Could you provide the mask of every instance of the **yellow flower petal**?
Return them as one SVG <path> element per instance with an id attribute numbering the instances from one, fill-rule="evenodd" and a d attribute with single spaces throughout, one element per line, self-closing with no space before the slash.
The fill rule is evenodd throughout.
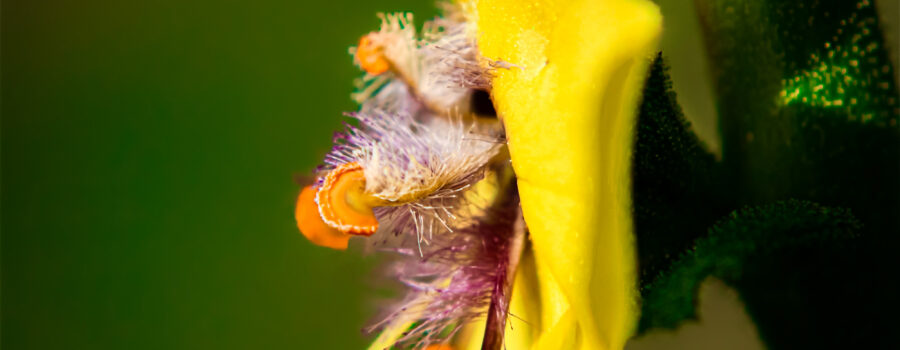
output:
<path id="1" fill-rule="evenodd" d="M 554 339 L 538 339 L 537 347 L 557 348 L 556 340 L 574 339 L 576 346 L 583 349 L 621 349 L 630 334 L 637 316 L 635 281 L 634 246 L 630 213 L 630 159 L 639 90 L 661 30 L 662 20 L 657 7 L 647 0 L 543 0 L 528 2 L 513 0 L 478 0 L 476 4 L 478 43 L 482 56 L 516 65 L 511 69 L 498 71 L 493 83 L 492 95 L 499 114 L 505 123 L 513 165 L 518 178 L 524 216 L 533 240 L 542 292 L 543 337 L 553 335 Z M 560 290 L 568 304 L 568 310 L 559 310 L 560 304 L 547 295 Z M 541 266 L 546 266 L 548 276 L 541 276 Z"/>

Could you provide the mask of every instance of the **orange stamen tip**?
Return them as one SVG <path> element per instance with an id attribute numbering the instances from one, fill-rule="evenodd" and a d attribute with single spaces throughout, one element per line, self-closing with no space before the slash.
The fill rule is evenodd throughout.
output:
<path id="1" fill-rule="evenodd" d="M 362 167 L 357 163 L 353 162 L 341 165 L 331 171 L 325 178 L 321 187 L 317 192 L 316 199 L 322 219 L 327 225 L 347 234 L 368 236 L 377 232 L 378 224 L 371 207 L 371 197 L 365 194 L 365 177 Z"/>
<path id="2" fill-rule="evenodd" d="M 351 236 L 327 225 L 322 219 L 319 210 L 318 206 L 315 201 L 317 191 L 311 186 L 306 186 L 301 192 L 297 200 L 295 211 L 295 216 L 299 230 L 309 241 L 320 246 L 341 250 L 347 249 L 348 241 Z"/>
<path id="3" fill-rule="evenodd" d="M 444 344 L 434 344 L 426 347 L 422 350 L 455 350 L 452 346 Z"/>
<path id="4" fill-rule="evenodd" d="M 384 73 L 390 68 L 390 63 L 384 55 L 382 47 L 374 42 L 371 37 L 374 34 L 369 34 L 361 38 L 356 50 L 356 58 L 359 63 L 361 68 L 370 74 L 377 75 Z"/>

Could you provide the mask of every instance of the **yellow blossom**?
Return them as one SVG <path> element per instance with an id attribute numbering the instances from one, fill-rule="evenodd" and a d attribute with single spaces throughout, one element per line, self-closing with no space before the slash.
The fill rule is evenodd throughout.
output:
<path id="1" fill-rule="evenodd" d="M 514 289 L 511 314 L 531 318 L 539 325 L 532 349 L 622 349 L 638 317 L 630 193 L 630 160 L 639 91 L 662 28 L 661 16 L 655 4 L 645 0 L 600 1 L 596 0 L 552 1 L 479 0 L 472 8 L 477 19 L 477 42 L 482 56 L 510 63 L 515 68 L 498 71 L 493 81 L 492 97 L 506 128 L 513 167 L 516 172 L 525 220 L 530 232 L 536 263 L 540 302 L 520 299 L 532 294 Z M 508 343 L 511 337 L 531 337 L 527 332 L 507 332 Z M 519 275 L 528 274 L 525 265 Z"/>

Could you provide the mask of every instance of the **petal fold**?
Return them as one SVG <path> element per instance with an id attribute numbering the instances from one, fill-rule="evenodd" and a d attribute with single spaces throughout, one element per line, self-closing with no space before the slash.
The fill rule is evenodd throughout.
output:
<path id="1" fill-rule="evenodd" d="M 498 70 L 493 80 L 492 98 L 506 128 L 513 167 L 517 175 L 524 216 L 532 237 L 542 294 L 542 337 L 551 336 L 555 339 L 536 339 L 535 348 L 553 348 L 566 337 L 580 349 L 621 349 L 632 332 L 637 316 L 634 247 L 631 218 L 630 161 L 639 92 L 661 32 L 662 20 L 657 6 L 647 0 L 543 0 L 523 3 L 515 0 L 480 0 L 475 3 L 479 49 L 484 57 L 508 63 L 512 68 Z M 567 310 L 553 310 L 566 303 L 550 300 L 558 289 L 569 304 Z"/>

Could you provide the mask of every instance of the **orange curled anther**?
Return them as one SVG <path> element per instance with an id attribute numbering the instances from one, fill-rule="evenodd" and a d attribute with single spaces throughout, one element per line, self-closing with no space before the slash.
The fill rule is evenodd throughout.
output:
<path id="1" fill-rule="evenodd" d="M 384 55 L 382 47 L 375 44 L 371 37 L 374 34 L 368 34 L 360 39 L 356 52 L 356 58 L 359 63 L 361 68 L 370 74 L 377 75 L 384 73 L 390 68 L 390 63 Z"/>
<path id="2" fill-rule="evenodd" d="M 349 239 L 351 236 L 327 225 L 322 219 L 319 210 L 318 206 L 315 201 L 316 191 L 312 186 L 306 186 L 301 192 L 297 200 L 295 215 L 298 227 L 302 234 L 311 242 L 318 245 L 335 249 L 343 250 L 347 248 Z"/>
<path id="3" fill-rule="evenodd" d="M 322 219 L 327 225 L 347 234 L 368 236 L 373 234 L 377 231 L 378 223 L 371 208 L 379 201 L 372 196 L 365 193 L 365 176 L 362 168 L 357 162 L 343 164 L 332 170 L 325 178 L 321 187 L 317 192 L 316 199 Z"/>

